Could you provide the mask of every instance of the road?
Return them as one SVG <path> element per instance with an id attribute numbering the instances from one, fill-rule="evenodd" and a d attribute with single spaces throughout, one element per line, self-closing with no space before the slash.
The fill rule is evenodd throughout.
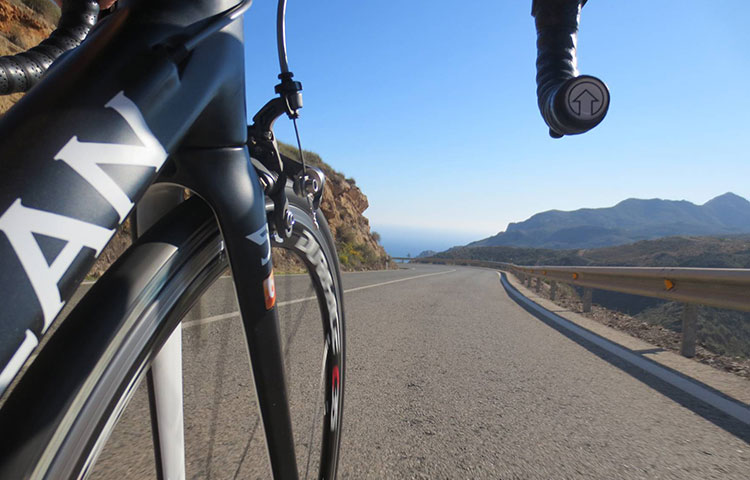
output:
<path id="1" fill-rule="evenodd" d="M 494 271 L 451 266 L 409 265 L 406 270 L 345 274 L 347 321 L 347 381 L 340 478 L 471 478 L 506 479 L 593 478 L 747 479 L 750 475 L 750 435 L 745 426 L 593 347 L 576 341 L 534 317 L 507 296 Z M 183 337 L 188 478 L 268 478 L 261 428 L 258 423 L 241 329 L 228 280 L 222 280 L 185 324 Z M 309 404 L 319 380 L 313 371 L 319 368 L 322 349 L 308 339 L 306 323 L 295 320 L 311 314 L 314 302 L 288 302 L 311 296 L 304 276 L 280 276 L 277 280 L 283 318 L 282 330 L 291 359 L 287 365 L 296 431 L 309 431 Z M 154 473 L 145 389 L 141 388 L 124 414 L 99 461 L 94 478 L 147 478 Z M 299 443 L 298 464 L 305 465 L 307 440 Z"/>

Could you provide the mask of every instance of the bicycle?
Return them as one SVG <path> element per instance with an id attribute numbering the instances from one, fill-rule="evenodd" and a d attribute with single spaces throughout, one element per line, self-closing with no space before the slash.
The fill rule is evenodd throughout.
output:
<path id="1" fill-rule="evenodd" d="M 278 1 L 277 30 L 281 74 L 276 96 L 259 111 L 248 128 L 245 117 L 242 18 L 252 0 L 138 0 L 126 1 L 97 24 L 97 2 L 86 0 L 64 3 L 59 27 L 45 42 L 26 53 L 0 59 L 0 90 L 32 90 L 0 120 L 0 266 L 0 329 L 0 432 L 0 478 L 65 478 L 86 476 L 136 386 L 143 380 L 148 384 L 158 478 L 185 478 L 180 361 L 180 321 L 203 292 L 229 267 L 237 294 L 273 478 L 290 479 L 300 476 L 294 447 L 317 432 L 318 478 L 335 478 L 341 437 L 345 363 L 345 334 L 341 279 L 334 243 L 319 207 L 325 182 L 323 171 L 306 165 L 298 139 L 300 160 L 280 156 L 272 126 L 284 114 L 295 120 L 302 105 L 300 86 L 287 66 L 284 23 L 286 0 Z M 271 256 L 272 247 L 298 255 L 312 282 L 320 316 L 320 410 L 309 432 L 292 431 Z M 106 244 L 135 208 L 138 238 L 62 321 L 56 319 Z M 308 444 L 307 470 L 313 453 L 312 442 Z M 38 131 L 45 137 L 32 141 Z"/>

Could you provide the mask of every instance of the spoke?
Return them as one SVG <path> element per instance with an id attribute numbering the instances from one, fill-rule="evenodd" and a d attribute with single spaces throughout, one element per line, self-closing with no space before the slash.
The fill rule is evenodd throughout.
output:
<path id="1" fill-rule="evenodd" d="M 318 392 L 316 396 L 315 405 L 311 422 L 311 426 L 308 447 L 308 451 L 305 474 L 304 478 L 307 479 L 309 471 L 311 454 L 313 450 L 313 445 L 312 445 L 314 436 L 315 426 L 319 417 L 319 410 L 318 406 L 320 402 L 320 396 L 324 395 L 326 368 L 328 357 L 328 341 L 327 338 L 324 347 L 323 358 L 321 371 L 321 375 Z"/>
<path id="2" fill-rule="evenodd" d="M 260 416 L 258 416 L 255 423 L 251 433 L 247 441 L 233 478 L 234 479 L 238 479 L 240 471 L 248 452 L 252 442 L 254 438 L 260 422 Z"/>
<path id="3" fill-rule="evenodd" d="M 284 358 L 288 363 L 289 357 L 289 352 L 291 348 L 291 345 L 307 312 L 308 304 L 311 302 L 302 302 L 296 315 L 290 315 L 290 317 L 296 317 L 296 320 L 292 320 L 293 323 L 290 327 L 284 345 Z M 305 293 L 301 298 L 305 298 L 316 295 L 313 287 L 311 283 L 310 285 Z"/>

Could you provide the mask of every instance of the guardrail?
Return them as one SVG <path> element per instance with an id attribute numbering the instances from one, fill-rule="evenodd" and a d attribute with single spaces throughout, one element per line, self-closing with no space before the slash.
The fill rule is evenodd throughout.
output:
<path id="1" fill-rule="evenodd" d="M 514 273 L 530 287 L 532 278 L 537 278 L 536 290 L 540 291 L 542 280 L 550 281 L 550 298 L 555 301 L 558 283 L 584 287 L 583 312 L 591 310 L 592 289 L 606 290 L 680 302 L 685 304 L 682 320 L 682 334 L 681 355 L 688 357 L 694 357 L 697 334 L 697 305 L 703 305 L 750 312 L 750 269 L 675 268 L 649 267 L 520 266 L 508 263 L 458 259 L 430 258 L 411 259 L 416 262 L 479 266 L 500 269 Z"/>
<path id="2" fill-rule="evenodd" d="M 390 259 L 398 263 L 399 262 L 403 263 L 405 262 L 409 262 L 413 260 L 416 260 L 416 258 L 408 257 L 390 257 Z"/>

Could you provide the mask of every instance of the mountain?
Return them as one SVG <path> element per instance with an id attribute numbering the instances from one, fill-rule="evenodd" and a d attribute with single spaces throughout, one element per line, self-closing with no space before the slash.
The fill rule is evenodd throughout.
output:
<path id="1" fill-rule="evenodd" d="M 522 222 L 509 224 L 506 231 L 485 239 L 471 243 L 467 246 L 512 246 L 556 249 L 593 248 L 626 244 L 637 241 L 670 236 L 700 236 L 750 233 L 750 201 L 732 193 L 727 193 L 711 200 L 702 205 L 696 205 L 691 202 L 655 199 L 627 199 L 612 207 L 593 209 L 586 208 L 573 211 L 563 211 L 553 210 L 537 214 Z"/>

